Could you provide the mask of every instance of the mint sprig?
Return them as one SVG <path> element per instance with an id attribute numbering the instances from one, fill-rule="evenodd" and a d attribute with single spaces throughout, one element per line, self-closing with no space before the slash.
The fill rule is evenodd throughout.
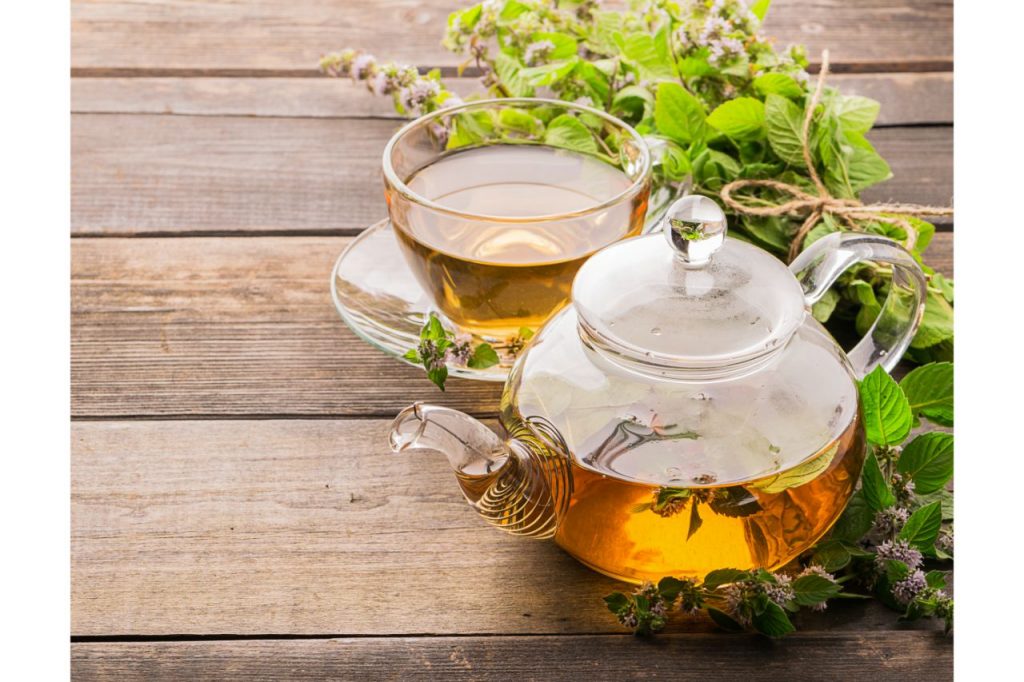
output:
<path id="1" fill-rule="evenodd" d="M 452 331 L 444 327 L 435 313 L 431 312 L 420 332 L 420 341 L 417 347 L 406 352 L 403 358 L 424 367 L 430 380 L 444 392 L 448 372 L 448 363 L 479 369 L 484 369 L 500 363 L 500 359 L 494 348 L 486 343 L 480 343 L 474 346 L 468 338 L 459 337 Z"/>

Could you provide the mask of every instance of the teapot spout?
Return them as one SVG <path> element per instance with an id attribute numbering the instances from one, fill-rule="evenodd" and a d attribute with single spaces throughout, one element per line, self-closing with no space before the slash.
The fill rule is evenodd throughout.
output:
<path id="1" fill-rule="evenodd" d="M 468 503 L 489 523 L 513 534 L 544 538 L 553 536 L 557 520 L 555 507 L 544 471 L 527 446 L 517 441 L 504 442 L 483 423 L 459 411 L 444 407 L 415 403 L 401 412 L 393 422 L 389 438 L 392 451 L 398 453 L 413 451 L 438 451 L 446 455 Z"/>

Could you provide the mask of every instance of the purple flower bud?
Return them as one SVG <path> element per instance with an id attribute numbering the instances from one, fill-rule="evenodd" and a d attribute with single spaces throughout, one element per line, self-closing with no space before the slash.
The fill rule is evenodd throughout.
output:
<path id="1" fill-rule="evenodd" d="M 876 551 L 875 564 L 878 571 L 884 573 L 886 569 L 886 562 L 889 560 L 896 560 L 901 561 L 905 564 L 912 570 L 920 566 L 923 557 L 920 551 L 910 546 L 906 540 L 887 541 L 876 547 Z"/>
<path id="2" fill-rule="evenodd" d="M 892 588 L 892 594 L 894 599 L 900 604 L 904 606 L 908 604 L 923 590 L 927 587 L 926 577 L 923 571 L 919 570 L 915 571 L 902 580 L 896 583 Z"/>

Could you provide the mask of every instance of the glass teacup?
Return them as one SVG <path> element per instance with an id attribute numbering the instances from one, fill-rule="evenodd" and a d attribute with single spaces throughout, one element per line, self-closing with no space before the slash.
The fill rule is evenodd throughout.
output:
<path id="1" fill-rule="evenodd" d="M 401 249 L 414 275 L 440 314 L 454 330 L 502 342 L 518 335 L 524 327 L 534 331 L 568 301 L 575 272 L 590 255 L 613 242 L 642 232 L 650 189 L 651 164 L 649 151 L 639 134 L 622 121 L 589 107 L 555 100 L 525 98 L 476 101 L 423 116 L 402 128 L 387 145 L 383 160 L 388 212 Z"/>

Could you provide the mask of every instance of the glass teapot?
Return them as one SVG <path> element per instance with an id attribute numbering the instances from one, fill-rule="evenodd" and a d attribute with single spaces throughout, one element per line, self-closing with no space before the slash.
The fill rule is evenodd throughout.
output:
<path id="1" fill-rule="evenodd" d="M 518 359 L 504 387 L 500 417 L 509 439 L 503 440 L 478 420 L 452 409 L 418 403 L 402 411 L 393 424 L 389 442 L 396 452 L 425 449 L 446 453 L 469 504 L 491 524 L 515 534 L 552 539 L 586 566 L 633 583 L 666 575 L 700 577 L 719 567 L 777 569 L 811 546 L 833 525 L 855 488 L 866 452 L 856 381 L 879 364 L 891 370 L 908 346 L 923 313 L 925 278 L 915 259 L 895 241 L 874 235 L 833 233 L 815 242 L 788 267 L 765 251 L 726 235 L 726 216 L 710 198 L 690 195 L 672 204 L 659 231 L 613 244 L 596 253 L 580 268 L 572 287 L 572 303 L 544 324 Z M 893 270 L 892 286 L 876 323 L 848 355 L 808 312 L 846 268 L 860 261 L 886 262 Z"/>

